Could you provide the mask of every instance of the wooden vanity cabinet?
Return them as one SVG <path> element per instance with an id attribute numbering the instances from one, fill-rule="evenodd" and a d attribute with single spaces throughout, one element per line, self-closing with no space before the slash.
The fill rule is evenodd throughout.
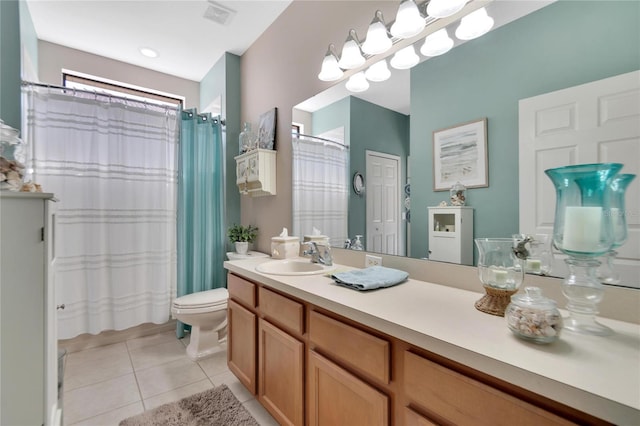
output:
<path id="1" fill-rule="evenodd" d="M 570 424 L 603 425 L 608 423 L 594 417 L 440 356 L 347 318 L 234 275 L 229 274 L 229 367 L 281 425 L 391 425 L 424 426 L 448 424 L 471 425 L 566 425 Z"/>
<path id="2" fill-rule="evenodd" d="M 259 286 L 259 310 L 261 318 L 259 320 L 258 359 L 258 399 L 263 405 L 281 425 L 304 425 L 305 421 L 304 398 L 304 371 L 305 345 L 302 339 L 304 316 L 304 306 L 300 303 L 265 288 Z"/>
<path id="3" fill-rule="evenodd" d="M 228 287 L 229 295 L 227 320 L 228 326 L 227 361 L 229 368 L 250 392 L 255 395 L 257 391 L 257 351 L 257 312 L 255 308 L 256 295 L 256 288 L 255 284 L 229 273 L 228 280 Z"/>

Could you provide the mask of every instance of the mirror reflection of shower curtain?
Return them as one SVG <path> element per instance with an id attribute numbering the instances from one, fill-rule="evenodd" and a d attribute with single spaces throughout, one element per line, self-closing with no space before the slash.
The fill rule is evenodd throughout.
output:
<path id="1" fill-rule="evenodd" d="M 31 153 L 26 167 L 32 171 L 29 178 L 42 185 L 43 191 L 54 193 L 59 202 L 56 218 L 56 304 L 65 304 L 65 310 L 58 310 L 58 335 L 60 339 L 68 339 L 84 333 L 96 334 L 106 330 L 120 330 L 146 323 L 164 323 L 169 320 L 170 304 L 176 290 L 176 192 L 177 110 L 101 95 L 27 85 L 23 90 L 26 110 L 24 132 Z"/>
<path id="2" fill-rule="evenodd" d="M 349 149 L 334 143 L 324 143 L 312 137 L 293 135 L 292 197 L 293 205 L 293 236 L 311 235 L 314 227 L 320 230 L 323 235 L 329 236 L 331 245 L 341 247 L 348 237 Z"/>

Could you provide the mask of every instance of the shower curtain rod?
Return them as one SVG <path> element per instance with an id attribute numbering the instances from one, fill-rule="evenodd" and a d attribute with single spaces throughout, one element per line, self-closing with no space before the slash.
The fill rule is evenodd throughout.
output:
<path id="1" fill-rule="evenodd" d="M 147 105 L 151 105 L 159 107 L 163 107 L 167 109 L 173 109 L 178 110 L 178 106 L 174 106 L 152 103 L 145 100 L 140 100 L 128 98 L 123 96 L 90 90 L 67 87 L 42 83 L 38 83 L 26 81 L 23 80 L 21 84 L 24 86 L 30 86 L 41 87 L 51 89 L 69 91 L 77 92 L 89 94 L 97 96 L 103 96 L 120 100 L 124 100 L 132 102 L 138 102 Z"/>
<path id="2" fill-rule="evenodd" d="M 316 136 L 298 133 L 294 135 L 298 137 L 298 139 L 301 137 L 309 138 L 315 140 L 320 141 L 324 143 L 329 143 L 337 145 L 346 149 L 349 149 L 349 146 L 339 142 L 332 140 Z"/>

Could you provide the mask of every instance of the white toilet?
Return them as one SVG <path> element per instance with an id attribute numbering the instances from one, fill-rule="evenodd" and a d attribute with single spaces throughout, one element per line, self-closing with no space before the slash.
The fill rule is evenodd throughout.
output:
<path id="1" fill-rule="evenodd" d="M 183 323 L 191 326 L 191 333 L 190 342 L 186 350 L 188 357 L 195 361 L 199 360 L 219 351 L 218 343 L 226 339 L 227 323 L 227 308 L 228 292 L 226 287 L 189 294 L 175 299 L 172 306 L 172 316 Z"/>

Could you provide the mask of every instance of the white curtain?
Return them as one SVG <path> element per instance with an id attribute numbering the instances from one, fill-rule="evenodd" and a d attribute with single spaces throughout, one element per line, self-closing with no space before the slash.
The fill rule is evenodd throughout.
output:
<path id="1" fill-rule="evenodd" d="M 341 246 L 348 237 L 348 222 L 347 217 L 349 188 L 348 183 L 349 149 L 340 144 L 326 142 L 316 138 L 302 135 L 298 136 L 294 135 L 293 140 L 292 194 L 293 204 L 293 231 L 295 236 L 311 235 L 314 227 L 320 230 L 322 234 L 330 237 L 330 245 Z"/>
<path id="2" fill-rule="evenodd" d="M 65 305 L 65 310 L 58 310 L 58 337 L 64 340 L 85 333 L 97 334 L 105 330 L 120 330 L 145 323 L 164 323 L 170 318 L 170 304 L 175 294 L 176 280 L 176 159 L 178 131 L 176 109 L 107 96 L 28 85 L 23 89 L 26 123 L 23 127 L 31 155 L 27 163 L 28 178 L 41 185 L 44 192 L 52 192 L 59 201 L 56 214 L 55 269 L 56 303 Z"/>

